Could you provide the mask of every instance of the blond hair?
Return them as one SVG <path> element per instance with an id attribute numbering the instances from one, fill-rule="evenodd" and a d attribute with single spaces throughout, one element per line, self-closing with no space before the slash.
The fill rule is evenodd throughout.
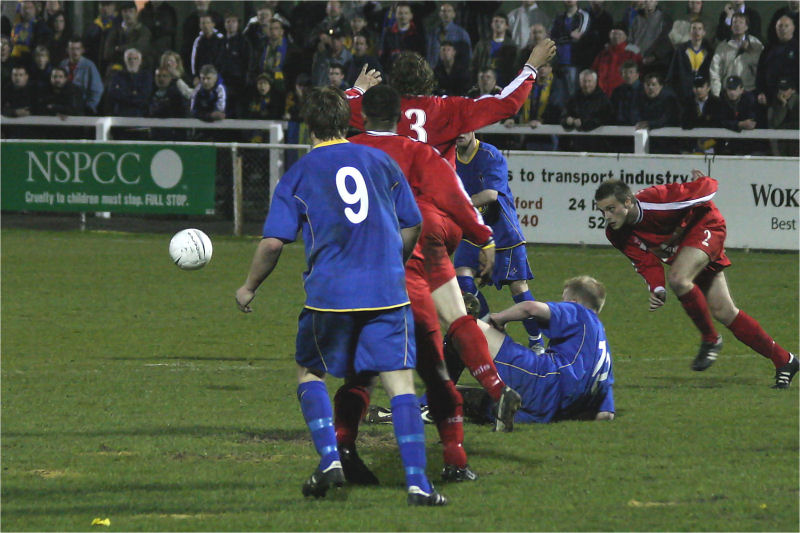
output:
<path id="1" fill-rule="evenodd" d="M 606 290 L 604 285 L 592 277 L 587 275 L 583 275 L 568 279 L 564 283 L 564 290 L 566 295 L 585 306 L 599 313 L 604 305 L 606 294 Z"/>

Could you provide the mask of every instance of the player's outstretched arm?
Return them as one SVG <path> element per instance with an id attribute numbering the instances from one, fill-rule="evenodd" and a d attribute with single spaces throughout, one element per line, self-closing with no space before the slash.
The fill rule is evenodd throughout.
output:
<path id="1" fill-rule="evenodd" d="M 525 65 L 529 65 L 537 69 L 555 56 L 556 52 L 556 45 L 554 41 L 550 39 L 545 39 L 533 48 Z"/>
<path id="2" fill-rule="evenodd" d="M 490 315 L 490 324 L 502 330 L 506 323 L 513 321 L 521 321 L 529 318 L 534 317 L 542 321 L 549 321 L 551 314 L 549 306 L 545 303 L 537 301 L 523 301 L 498 313 L 494 313 Z"/>
<path id="3" fill-rule="evenodd" d="M 276 238 L 268 237 L 261 240 L 254 254 L 249 273 L 245 283 L 236 292 L 236 299 L 237 305 L 242 312 L 248 313 L 253 311 L 249 305 L 255 296 L 255 292 L 264 280 L 268 277 L 275 267 L 281 254 L 283 246 L 283 242 Z"/>

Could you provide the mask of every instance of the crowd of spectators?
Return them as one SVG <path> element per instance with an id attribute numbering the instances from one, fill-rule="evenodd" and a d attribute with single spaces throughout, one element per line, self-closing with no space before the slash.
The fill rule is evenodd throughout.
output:
<path id="1" fill-rule="evenodd" d="M 629 125 L 637 128 L 682 127 L 722 127 L 734 130 L 798 127 L 798 1 L 791 1 L 773 13 L 764 28 L 759 10 L 741 0 L 732 0 L 718 13 L 709 12 L 700 0 L 685 2 L 685 14 L 674 20 L 657 0 L 625 2 L 626 10 L 615 20 L 604 2 L 568 0 L 546 4 L 526 0 L 504 13 L 505 2 L 399 2 L 353 1 L 251 3 L 195 0 L 191 12 L 180 20 L 174 2 L 151 0 L 147 2 L 102 1 L 89 4 L 97 16 L 82 28 L 72 27 L 67 2 L 14 1 L 13 13 L 4 8 L 2 31 L 2 115 L 9 117 L 36 115 L 104 115 L 167 118 L 193 117 L 206 121 L 240 118 L 290 120 L 288 139 L 297 143 L 303 133 L 296 123 L 304 94 L 310 86 L 350 87 L 365 64 L 391 78 L 392 62 L 401 51 L 412 50 L 427 59 L 436 76 L 436 94 L 479 96 L 496 92 L 513 78 L 534 44 L 550 36 L 558 45 L 556 58 L 540 70 L 535 86 L 519 113 L 505 124 L 559 124 L 569 130 L 589 131 L 602 125 Z M 607 150 L 606 139 L 564 136 L 560 139 L 533 135 L 520 138 L 506 137 L 510 147 Z M 665 140 L 658 150 L 733 154 L 743 149 L 742 142 Z M 182 138 L 182 132 L 163 127 L 149 132 L 150 138 Z M 772 143 L 772 152 L 786 153 L 786 143 Z M 248 140 L 261 140 L 260 132 L 247 132 Z"/>

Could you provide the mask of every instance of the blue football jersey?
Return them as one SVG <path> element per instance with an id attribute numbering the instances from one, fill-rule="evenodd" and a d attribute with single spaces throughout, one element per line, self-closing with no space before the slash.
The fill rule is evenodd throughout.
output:
<path id="1" fill-rule="evenodd" d="M 408 304 L 400 229 L 421 224 L 421 216 L 407 181 L 396 163 L 382 151 L 342 140 L 321 143 L 291 167 L 277 184 L 262 236 L 278 238 L 286 242 L 295 241 L 298 231 L 302 229 L 308 270 L 303 274 L 307 308 L 325 311 L 350 311 L 387 309 Z"/>
<path id="2" fill-rule="evenodd" d="M 490 189 L 498 191 L 497 202 L 479 208 L 485 223 L 491 226 L 494 234 L 494 238 L 497 249 L 510 248 L 525 243 L 525 239 L 519 223 L 514 203 L 514 198 L 508 184 L 508 172 L 507 161 L 497 148 L 492 145 L 478 141 L 477 150 L 469 160 L 463 160 L 457 156 L 456 170 L 463 183 L 465 189 L 470 196 L 477 194 L 483 190 Z"/>

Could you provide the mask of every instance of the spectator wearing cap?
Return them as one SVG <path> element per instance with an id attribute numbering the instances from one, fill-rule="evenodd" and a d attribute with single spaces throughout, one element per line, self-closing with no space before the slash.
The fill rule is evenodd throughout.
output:
<path id="1" fill-rule="evenodd" d="M 439 59 L 433 71 L 437 83 L 436 94 L 441 95 L 464 96 L 469 89 L 471 82 L 469 72 L 466 68 L 459 68 L 456 64 L 456 60 L 457 52 L 454 44 L 448 41 L 443 41 L 440 46 Z"/>
<path id="2" fill-rule="evenodd" d="M 768 109 L 767 118 L 767 124 L 770 129 L 790 129 L 797 130 L 799 126 L 798 121 L 798 96 L 796 88 L 788 78 L 780 78 L 776 84 L 776 97 Z M 798 156 L 798 146 L 797 141 L 784 141 L 770 140 L 771 153 L 776 156 Z"/>
<path id="3" fill-rule="evenodd" d="M 641 64 L 642 58 L 640 54 L 631 50 L 627 42 L 627 37 L 624 24 L 617 24 L 609 32 L 609 41 L 605 49 L 598 54 L 591 67 L 598 73 L 598 84 L 605 94 L 610 97 L 615 89 L 623 83 L 621 72 L 621 65 L 627 61 L 632 61 Z"/>
<path id="4" fill-rule="evenodd" d="M 715 122 L 720 102 L 718 98 L 711 94 L 708 78 L 702 75 L 697 75 L 694 79 L 692 85 L 693 96 L 681 101 L 681 117 L 680 124 L 683 129 L 706 128 L 718 127 Z M 714 154 L 715 139 L 699 139 L 691 139 L 688 144 L 689 152 L 694 153 Z"/>
<path id="5" fill-rule="evenodd" d="M 785 78 L 796 87 L 798 83 L 798 62 L 799 58 L 798 47 L 798 39 L 795 25 L 791 17 L 784 15 L 775 22 L 776 40 L 762 53 L 758 63 L 756 83 L 757 100 L 759 104 L 764 105 L 773 104 L 778 90 L 776 84 L 778 79 Z"/>
<path id="6" fill-rule="evenodd" d="M 326 45 L 323 50 L 315 52 L 312 62 L 311 77 L 313 86 L 323 87 L 328 85 L 328 72 L 329 66 L 333 63 L 337 63 L 347 68 L 352 60 L 352 55 L 344 46 L 343 42 L 344 34 L 337 30 L 333 30 L 330 40 L 330 46 Z"/>
<path id="7" fill-rule="evenodd" d="M 748 22 L 749 30 L 750 34 L 754 36 L 761 42 L 761 17 L 757 10 L 745 4 L 744 0 L 731 0 L 725 4 L 723 10 L 720 14 L 716 31 L 716 39 L 720 42 L 724 42 L 732 38 L 734 33 L 733 22 L 734 15 L 739 14 L 744 15 Z"/>
<path id="8" fill-rule="evenodd" d="M 642 63 L 644 68 L 648 70 L 665 70 L 672 54 L 672 46 L 668 36 L 672 26 L 672 18 L 661 9 L 657 0 L 644 0 L 643 9 L 638 12 L 631 25 L 629 35 L 629 42 L 637 47 L 643 58 Z"/>
<path id="9" fill-rule="evenodd" d="M 106 67 L 116 71 L 123 70 L 123 58 L 125 51 L 131 48 L 135 48 L 141 53 L 144 66 L 150 65 L 149 59 L 150 43 L 152 37 L 148 28 L 139 22 L 137 8 L 134 2 L 123 2 L 120 6 L 122 20 L 111 29 L 104 43 L 103 58 Z M 107 71 L 106 76 L 111 77 Z"/>
<path id="10" fill-rule="evenodd" d="M 100 101 L 104 91 L 103 81 L 97 68 L 92 61 L 83 56 L 83 47 L 82 38 L 76 35 L 70 38 L 67 48 L 68 58 L 63 60 L 60 65 L 67 71 L 69 80 L 81 89 L 85 106 L 85 111 L 89 114 L 96 115 Z"/>
<path id="11" fill-rule="evenodd" d="M 716 126 L 739 132 L 754 129 L 757 125 L 757 106 L 753 94 L 745 91 L 742 78 L 734 75 L 726 78 L 716 121 Z M 726 139 L 722 144 L 718 153 L 740 155 L 751 154 L 754 143 L 732 139 Z"/>
<path id="12" fill-rule="evenodd" d="M 224 19 L 225 31 L 222 41 L 222 46 L 219 57 L 219 68 L 220 74 L 225 81 L 226 87 L 228 92 L 226 116 L 231 117 L 238 117 L 242 116 L 246 94 L 246 83 L 250 61 L 250 48 L 249 44 L 239 30 L 239 18 L 235 13 L 227 12 Z"/>
<path id="13" fill-rule="evenodd" d="M 554 40 L 557 46 L 557 71 L 566 84 L 569 94 L 575 94 L 578 83 L 578 74 L 579 68 L 574 57 L 576 44 L 587 30 L 590 23 L 590 17 L 588 12 L 578 8 L 577 0 L 564 0 L 564 12 L 556 16 L 550 29 L 550 38 Z"/>
<path id="14" fill-rule="evenodd" d="M 424 58 L 426 53 L 426 43 L 423 29 L 415 24 L 411 5 L 407 2 L 397 2 L 394 9 L 395 23 L 384 29 L 379 57 L 383 66 L 390 72 L 393 61 L 402 51 L 414 51 Z"/>
<path id="15" fill-rule="evenodd" d="M 509 83 L 520 66 L 515 64 L 517 52 L 516 44 L 508 31 L 508 18 L 504 13 L 498 12 L 493 15 L 491 23 L 491 36 L 485 39 L 481 39 L 475 46 L 471 64 L 473 79 L 477 78 L 478 74 L 488 68 L 494 70 L 497 76 L 497 81 L 502 87 Z"/>
<path id="16" fill-rule="evenodd" d="M 200 32 L 193 42 L 189 65 L 195 84 L 199 81 L 199 71 L 202 66 L 208 64 L 213 64 L 219 70 L 221 66 L 221 57 L 224 46 L 223 36 L 217 29 L 215 25 L 214 18 L 208 12 L 199 16 Z"/>
<path id="17" fill-rule="evenodd" d="M 620 66 L 621 77 L 624 82 L 614 90 L 611 96 L 611 102 L 613 110 L 612 120 L 614 124 L 621 125 L 633 125 L 639 122 L 638 108 L 636 104 L 642 97 L 643 87 L 640 78 L 640 68 L 638 63 L 634 61 L 626 61 Z"/>
<path id="18" fill-rule="evenodd" d="M 706 38 L 710 43 L 714 43 L 714 31 L 716 27 L 715 17 L 706 10 L 704 12 L 704 2 L 701 0 L 688 0 L 687 3 L 686 15 L 682 18 L 674 20 L 671 31 L 668 36 L 672 45 L 676 48 L 691 39 L 691 23 L 702 20 L 706 34 Z M 713 52 L 713 46 L 711 48 Z"/>
<path id="19" fill-rule="evenodd" d="M 742 80 L 745 91 L 752 91 L 756 85 L 756 77 L 758 62 L 763 49 L 762 43 L 753 35 L 748 34 L 748 25 L 747 18 L 744 14 L 737 12 L 732 15 L 731 29 L 732 33 L 730 39 L 719 44 L 716 49 L 710 67 L 710 77 L 712 93 L 716 96 L 720 95 L 722 88 L 722 81 L 727 79 L 731 76 L 736 76 Z"/>
<path id="20" fill-rule="evenodd" d="M 713 52 L 706 38 L 705 23 L 701 20 L 695 20 L 690 25 L 690 39 L 675 48 L 666 77 L 666 81 L 676 92 L 680 101 L 686 101 L 692 98 L 694 78 L 699 75 L 708 81 Z"/>
<path id="21" fill-rule="evenodd" d="M 348 67 L 345 78 L 348 86 L 353 86 L 364 65 L 367 65 L 368 70 L 374 69 L 379 72 L 383 72 L 383 68 L 377 57 L 369 54 L 370 46 L 369 36 L 365 33 L 359 33 L 352 36 L 353 46 L 352 59 Z"/>
<path id="22" fill-rule="evenodd" d="M 153 83 L 151 72 L 142 68 L 143 58 L 139 50 L 132 48 L 125 51 L 124 56 L 125 70 L 114 74 L 109 85 L 108 94 L 111 115 L 126 117 L 142 117 L 147 114 Z"/>
<path id="23" fill-rule="evenodd" d="M 443 42 L 449 42 L 456 52 L 456 62 L 461 66 L 469 65 L 472 54 L 472 45 L 469 35 L 464 28 L 455 23 L 456 12 L 454 2 L 444 2 L 440 4 L 438 14 L 439 22 L 429 30 L 426 36 L 426 59 L 431 67 L 435 67 L 438 63 L 441 46 Z"/>

